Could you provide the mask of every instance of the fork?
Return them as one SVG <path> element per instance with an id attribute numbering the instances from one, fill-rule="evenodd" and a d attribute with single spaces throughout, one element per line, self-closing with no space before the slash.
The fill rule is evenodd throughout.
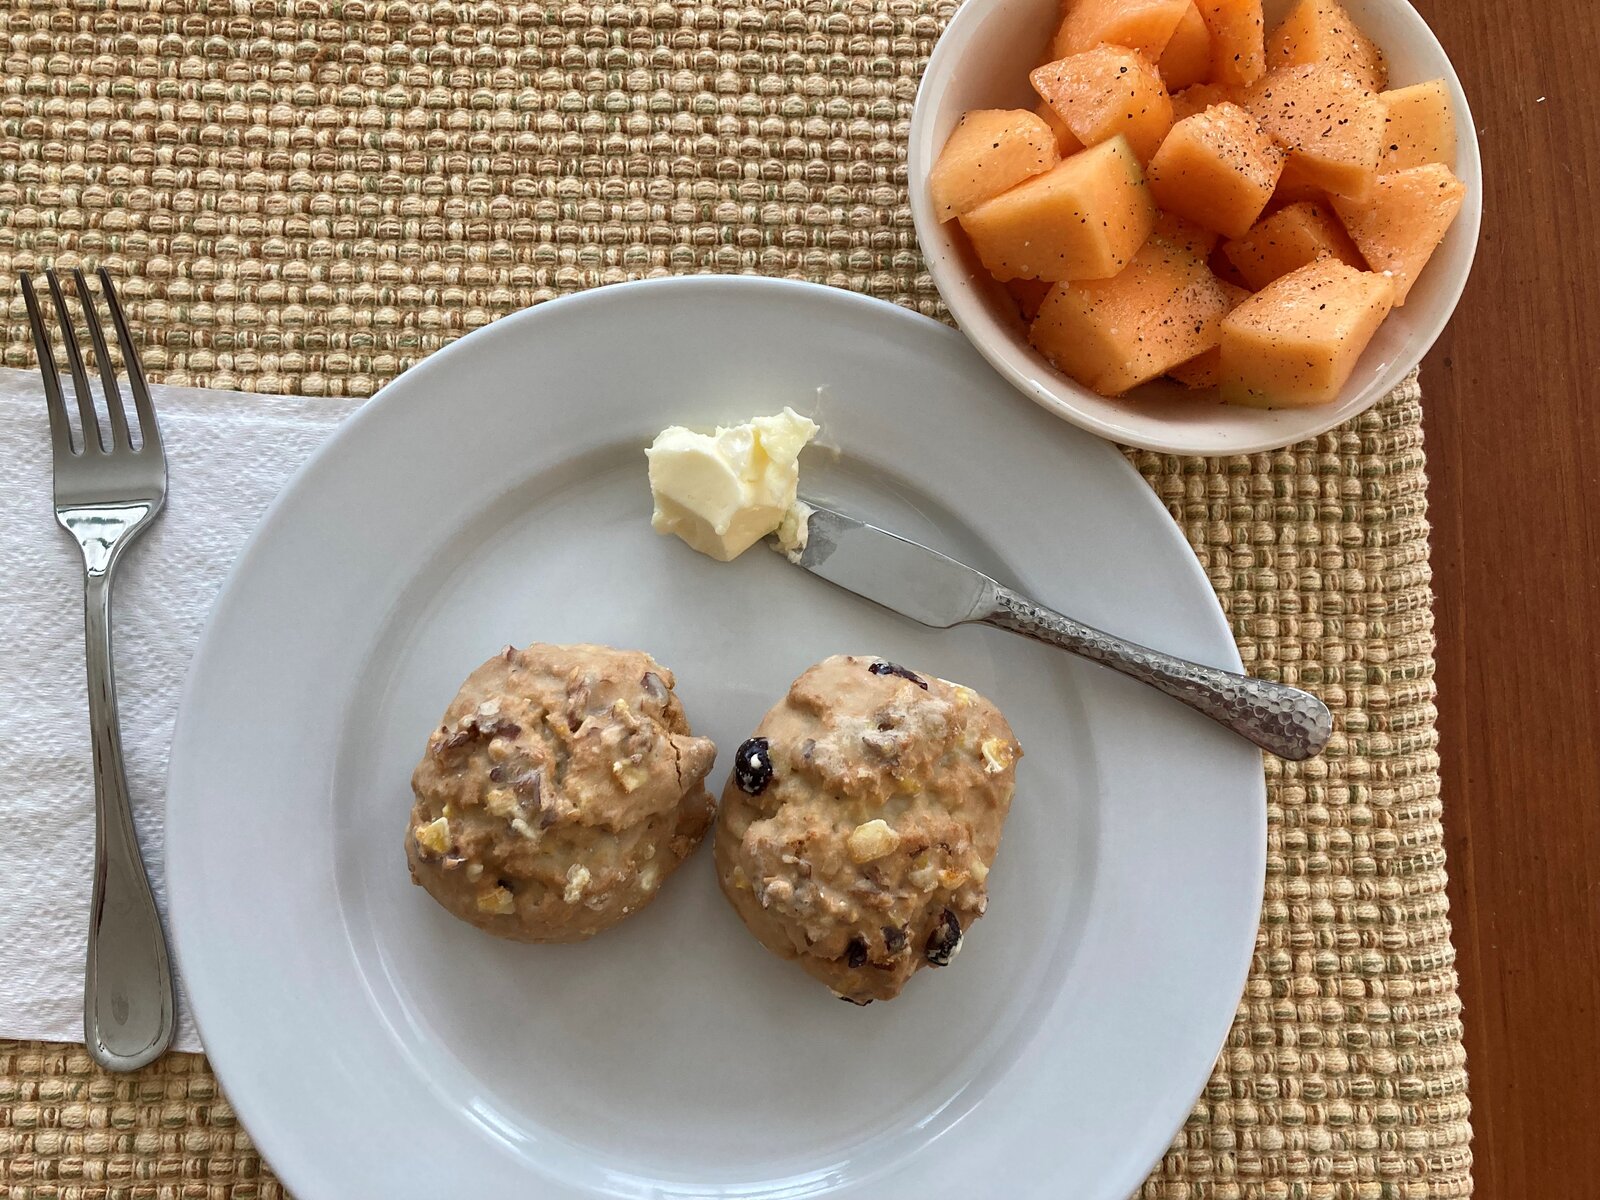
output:
<path id="1" fill-rule="evenodd" d="M 97 273 L 132 391 L 139 440 L 136 446 L 94 300 L 80 269 L 71 273 L 102 384 L 110 427 L 109 439 L 99 421 L 73 319 L 55 270 L 45 273 L 55 313 L 60 325 L 82 430 L 75 446 L 61 381 L 34 286 L 25 272 L 21 286 L 43 379 L 52 443 L 55 516 L 81 547 L 85 570 L 86 657 L 95 790 L 95 858 L 84 998 L 85 1042 L 96 1063 L 111 1071 L 132 1071 L 156 1059 L 170 1046 L 175 1028 L 174 988 L 166 939 L 144 866 L 133 821 L 121 747 L 111 641 L 111 586 L 115 567 L 129 544 L 155 519 L 164 502 L 167 480 L 164 450 L 147 383 L 111 278 L 103 267 Z"/>

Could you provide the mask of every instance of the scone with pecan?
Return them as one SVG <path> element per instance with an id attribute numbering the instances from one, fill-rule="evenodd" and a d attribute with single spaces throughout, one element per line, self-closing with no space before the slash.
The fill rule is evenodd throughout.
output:
<path id="1" fill-rule="evenodd" d="M 713 817 L 713 802 L 703 783 L 716 755 L 711 740 L 692 736 L 669 671 L 644 653 L 594 645 L 532 645 L 520 651 L 509 646 L 471 674 L 449 706 L 411 780 L 415 799 L 404 843 L 412 877 L 452 914 L 496 936 L 531 942 L 572 942 L 587 939 L 643 907 L 703 837 Z"/>
<path id="2" fill-rule="evenodd" d="M 718 816 L 713 848 L 723 890 L 746 925 L 769 950 L 798 963 L 842 998 L 860 1004 L 896 996 L 916 969 L 947 964 L 959 948 L 963 933 L 986 909 L 986 884 L 1013 794 L 1019 746 L 999 709 L 970 689 L 878 659 L 836 655 L 806 670 L 739 749 Z"/>

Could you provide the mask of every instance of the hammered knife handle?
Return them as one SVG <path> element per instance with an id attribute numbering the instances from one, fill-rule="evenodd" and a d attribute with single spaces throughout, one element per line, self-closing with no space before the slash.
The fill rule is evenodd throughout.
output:
<path id="1" fill-rule="evenodd" d="M 1331 712 L 1321 700 L 1302 690 L 1286 685 L 1237 674 L 1168 655 L 1095 629 L 1038 604 L 1006 588 L 996 586 L 993 610 L 981 618 L 984 622 L 1066 650 L 1141 681 L 1200 712 L 1271 753 L 1295 762 L 1318 755 L 1329 741 L 1332 725 Z"/>

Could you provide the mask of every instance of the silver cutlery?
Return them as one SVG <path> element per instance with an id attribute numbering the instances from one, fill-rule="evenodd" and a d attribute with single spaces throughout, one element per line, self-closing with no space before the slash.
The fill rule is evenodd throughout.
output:
<path id="1" fill-rule="evenodd" d="M 120 738 L 111 641 L 111 583 L 121 555 L 162 509 L 167 483 L 166 461 L 150 394 L 123 312 L 109 275 L 102 267 L 98 275 L 132 393 L 135 422 L 130 424 L 92 293 L 81 270 L 72 270 L 73 283 L 104 394 L 110 432 L 99 421 L 74 320 L 55 270 L 45 273 L 66 353 L 81 428 L 76 442 L 43 314 L 30 277 L 22 275 L 21 284 L 44 384 L 52 443 L 55 516 L 82 550 L 85 570 L 86 654 L 96 809 L 94 875 L 85 982 L 85 1042 L 93 1059 L 108 1070 L 130 1071 L 150 1063 L 168 1049 L 175 1031 L 175 999 L 167 944 L 143 862 L 132 817 Z"/>
<path id="2" fill-rule="evenodd" d="M 1321 752 L 1330 737 L 1332 720 L 1327 706 L 1306 691 L 1173 657 L 1082 624 L 1001 585 L 993 579 L 934 550 L 806 499 L 811 510 L 804 549 L 790 558 L 811 573 L 922 624 L 943 628 L 965 623 L 985 623 L 1056 646 L 1144 682 L 1214 720 L 1262 748 L 1289 760 L 1304 760 Z"/>

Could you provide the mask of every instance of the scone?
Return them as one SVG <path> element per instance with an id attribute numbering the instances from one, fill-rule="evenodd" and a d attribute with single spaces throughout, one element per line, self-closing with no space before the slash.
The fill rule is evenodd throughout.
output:
<path id="1" fill-rule="evenodd" d="M 452 914 L 496 936 L 527 942 L 573 942 L 587 939 L 646 905 L 708 830 L 715 806 L 703 782 L 716 756 L 712 741 L 692 736 L 669 671 L 644 653 L 601 646 L 534 644 L 520 651 L 509 646 L 471 674 L 449 706 L 411 780 L 415 799 L 404 843 L 412 877 Z"/>
<path id="2" fill-rule="evenodd" d="M 799 964 L 842 998 L 861 1004 L 895 997 L 919 967 L 946 965 L 959 949 L 964 931 L 986 910 L 986 883 L 1013 794 L 1019 745 L 997 707 L 970 689 L 875 658 L 835 655 L 804 672 L 738 751 L 718 816 L 713 848 L 723 891 L 747 926 L 768 949 Z"/>

